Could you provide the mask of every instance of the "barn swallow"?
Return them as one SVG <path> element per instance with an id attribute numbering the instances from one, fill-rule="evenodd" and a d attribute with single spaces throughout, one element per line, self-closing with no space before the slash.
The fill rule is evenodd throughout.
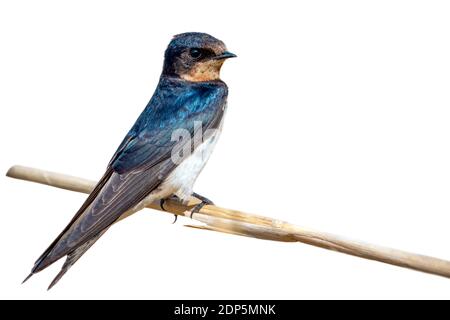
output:
<path id="1" fill-rule="evenodd" d="M 211 203 L 208 199 L 193 192 L 193 185 L 208 160 L 221 132 L 228 93 L 227 85 L 220 79 L 220 70 L 225 60 L 237 56 L 228 51 L 224 43 L 208 34 L 191 32 L 174 36 L 165 52 L 163 68 L 156 90 L 146 107 L 119 146 L 109 163 L 103 176 L 70 222 L 35 263 L 30 274 L 24 281 L 28 280 L 32 275 L 41 271 L 63 257 L 67 256 L 64 265 L 49 287 L 53 287 L 67 271 L 107 230 L 110 226 L 120 218 L 136 211 L 150 203 L 173 197 L 186 204 L 193 195 L 202 202 L 194 209 L 198 211 L 202 205 Z M 173 133 L 181 131 L 193 137 L 202 131 L 203 135 L 201 143 L 193 143 L 191 139 L 178 139 Z"/>

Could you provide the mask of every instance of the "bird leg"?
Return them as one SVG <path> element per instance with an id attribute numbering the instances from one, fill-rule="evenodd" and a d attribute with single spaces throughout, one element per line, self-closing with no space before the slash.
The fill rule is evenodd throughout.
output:
<path id="1" fill-rule="evenodd" d="M 176 201 L 181 202 L 180 197 L 179 199 L 176 195 L 172 195 L 168 198 L 166 198 L 160 199 L 159 203 L 160 207 L 163 211 L 168 211 L 164 208 L 164 204 L 168 199 Z M 171 223 L 174 224 L 177 222 L 178 216 L 179 215 L 174 214 L 174 221 Z"/>
<path id="2" fill-rule="evenodd" d="M 192 197 L 193 197 L 201 201 L 201 202 L 194 206 L 192 210 L 191 211 L 190 216 L 191 220 L 194 214 L 194 213 L 198 213 L 205 205 L 214 205 L 213 201 L 212 201 L 205 197 L 194 192 L 192 193 Z"/>

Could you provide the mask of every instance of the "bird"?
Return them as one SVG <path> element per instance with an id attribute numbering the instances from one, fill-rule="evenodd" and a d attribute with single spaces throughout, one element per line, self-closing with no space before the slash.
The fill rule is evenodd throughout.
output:
<path id="1" fill-rule="evenodd" d="M 208 34 L 199 32 L 188 32 L 173 36 L 165 52 L 162 71 L 154 94 L 111 158 L 102 177 L 69 223 L 36 261 L 30 273 L 23 282 L 65 256 L 64 264 L 47 289 L 51 289 L 92 245 L 118 220 L 141 209 L 150 203 L 159 201 L 163 210 L 165 200 L 172 198 L 186 204 L 192 196 L 201 201 L 193 209 L 191 215 L 197 212 L 205 205 L 212 204 L 209 199 L 193 192 L 194 183 L 208 160 L 216 144 L 222 130 L 224 116 L 227 106 L 228 86 L 220 78 L 221 67 L 226 59 L 237 57 L 230 52 L 222 41 Z"/>

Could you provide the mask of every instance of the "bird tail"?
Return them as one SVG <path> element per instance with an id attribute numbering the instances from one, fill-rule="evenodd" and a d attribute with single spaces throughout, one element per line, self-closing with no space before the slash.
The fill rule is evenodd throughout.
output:
<path id="1" fill-rule="evenodd" d="M 91 193 L 66 227 L 51 244 L 38 259 L 35 263 L 30 273 L 22 283 L 24 283 L 34 275 L 66 255 L 68 256 L 60 272 L 49 287 L 49 289 L 57 283 L 68 270 L 103 234 L 108 228 L 102 231 L 97 235 L 93 237 L 88 241 L 82 244 L 70 251 L 63 250 L 58 252 L 54 252 L 56 247 L 61 240 L 82 215 L 92 204 L 102 190 L 102 189 L 109 180 L 113 172 L 111 168 L 109 168 Z"/>
<path id="2" fill-rule="evenodd" d="M 55 285 L 59 282 L 59 281 L 66 273 L 79 259 L 103 234 L 106 230 L 105 230 L 79 247 L 75 250 L 68 254 L 65 262 L 62 267 L 60 271 L 53 280 L 49 286 L 47 290 L 49 290 Z"/>
<path id="3" fill-rule="evenodd" d="M 49 290 L 55 285 L 59 282 L 59 281 L 66 273 L 81 257 L 87 250 L 91 248 L 94 243 L 107 231 L 105 230 L 99 234 L 83 244 L 68 254 L 67 255 L 66 260 L 61 268 L 60 272 L 58 273 L 49 286 L 47 290 Z M 45 256 L 43 259 L 39 259 L 33 268 L 32 271 L 25 279 L 22 283 L 25 283 L 29 279 L 35 274 L 46 268 L 49 265 L 42 265 L 45 261 Z"/>

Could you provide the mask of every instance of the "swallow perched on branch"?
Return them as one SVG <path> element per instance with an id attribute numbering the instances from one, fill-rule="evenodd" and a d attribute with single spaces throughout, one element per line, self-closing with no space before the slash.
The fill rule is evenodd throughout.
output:
<path id="1" fill-rule="evenodd" d="M 24 281 L 66 255 L 66 261 L 61 270 L 49 287 L 54 286 L 74 263 L 106 232 L 108 228 L 122 216 L 135 212 L 152 202 L 161 201 L 170 197 L 177 197 L 179 201 L 186 202 L 194 195 L 202 202 L 193 209 L 197 212 L 203 205 L 212 203 L 207 199 L 193 192 L 193 185 L 208 159 L 216 143 L 222 128 L 228 91 L 227 86 L 220 78 L 220 70 L 225 60 L 236 56 L 227 50 L 223 42 L 205 33 L 183 33 L 174 37 L 165 52 L 163 70 L 157 87 L 150 101 L 122 142 L 110 161 L 104 174 L 92 192 L 67 226 L 35 263 L 30 274 Z"/>

